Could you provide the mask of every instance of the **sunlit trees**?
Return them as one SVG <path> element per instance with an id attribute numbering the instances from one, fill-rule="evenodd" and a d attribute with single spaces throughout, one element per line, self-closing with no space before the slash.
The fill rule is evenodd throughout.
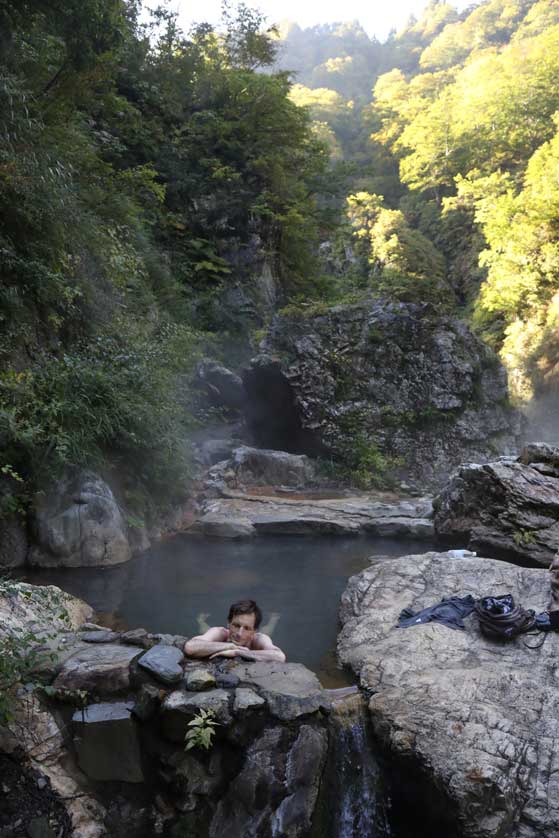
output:
<path id="1" fill-rule="evenodd" d="M 478 321 L 498 327 L 497 337 L 508 365 L 515 370 L 515 386 L 520 395 L 530 395 L 533 387 L 541 384 L 544 377 L 557 372 L 555 360 L 559 355 L 559 131 L 553 138 L 538 149 L 529 161 L 521 190 L 516 193 L 506 178 L 501 178 L 500 196 L 483 196 L 478 189 L 477 214 L 488 245 L 481 255 L 482 262 L 488 269 L 487 278 L 482 286 L 476 310 Z"/>
<path id="2" fill-rule="evenodd" d="M 451 295 L 444 282 L 444 259 L 429 240 L 417 230 L 410 227 L 401 211 L 388 209 L 383 204 L 382 196 L 361 192 L 347 198 L 347 214 L 356 242 L 356 252 L 366 260 L 371 287 L 378 292 L 398 300 L 449 304 Z"/>

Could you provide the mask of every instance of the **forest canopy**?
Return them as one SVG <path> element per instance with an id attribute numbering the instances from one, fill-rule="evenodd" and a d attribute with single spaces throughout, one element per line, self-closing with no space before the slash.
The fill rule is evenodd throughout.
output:
<path id="1" fill-rule="evenodd" d="M 276 45 L 260 14 L 242 4 L 234 8 L 224 3 L 223 25 L 217 31 L 202 22 L 186 35 L 179 30 L 174 15 L 161 8 L 144 24 L 140 0 L 6 0 L 0 7 L 0 429 L 4 472 L 35 489 L 44 477 L 69 462 L 116 470 L 131 499 L 155 497 L 164 503 L 181 494 L 188 471 L 185 436 L 190 414 L 187 380 L 203 345 L 213 342 L 215 352 L 231 323 L 219 318 L 219 297 L 251 246 L 268 257 L 287 297 L 312 277 L 318 213 L 314 196 L 328 156 L 310 127 L 308 113 L 291 102 L 287 73 L 257 71 L 273 62 Z"/>
<path id="2" fill-rule="evenodd" d="M 419 17 L 381 43 L 367 38 L 358 25 L 318 27 L 303 31 L 296 26 L 284 26 L 280 65 L 298 70 L 293 99 L 309 108 L 335 159 L 354 167 L 345 208 L 348 222 L 337 234 L 362 257 L 359 283 L 399 299 L 440 299 L 451 310 L 468 320 L 501 355 L 509 371 L 514 397 L 527 400 L 543 388 L 559 385 L 559 272 L 559 206 L 557 200 L 557 146 L 559 110 L 559 5 L 553 0 L 488 0 L 459 13 L 448 3 L 432 0 Z M 355 52 L 361 63 L 346 61 Z M 352 75 L 359 65 L 359 79 Z"/>
<path id="3" fill-rule="evenodd" d="M 430 0 L 422 15 L 380 44 L 356 22 L 303 28 L 291 23 L 276 27 L 250 6 L 225 2 L 219 28 L 203 23 L 181 33 L 175 15 L 163 7 L 149 15 L 138 0 L 6 0 L 0 4 L 0 437 L 3 474 L 21 484 L 26 497 L 70 462 L 118 474 L 125 501 L 138 510 L 172 502 L 184 492 L 189 473 L 187 435 L 194 418 L 191 378 L 202 351 L 218 355 L 236 342 L 250 344 L 250 332 L 268 323 L 250 283 L 257 276 L 274 280 L 275 306 L 319 304 L 322 308 L 348 300 L 376 297 L 425 303 L 427 309 L 462 317 L 502 354 L 516 398 L 525 399 L 559 382 L 559 6 L 555 0 L 487 0 L 460 12 L 442 0 Z"/>

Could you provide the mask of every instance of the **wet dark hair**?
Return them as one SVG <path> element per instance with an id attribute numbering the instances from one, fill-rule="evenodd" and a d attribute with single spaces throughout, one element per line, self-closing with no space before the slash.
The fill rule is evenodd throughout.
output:
<path id="1" fill-rule="evenodd" d="M 243 600 L 233 603 L 230 607 L 228 617 L 229 624 L 236 615 L 244 615 L 255 614 L 255 628 L 258 628 L 262 620 L 262 613 L 258 605 L 254 600 L 249 599 L 247 600 Z"/>

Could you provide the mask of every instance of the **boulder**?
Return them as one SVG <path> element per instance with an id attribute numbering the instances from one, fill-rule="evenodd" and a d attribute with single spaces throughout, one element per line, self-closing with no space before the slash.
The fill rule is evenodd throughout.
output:
<path id="1" fill-rule="evenodd" d="M 313 483 L 316 479 L 315 468 L 308 456 L 291 454 L 284 451 L 252 448 L 247 446 L 242 446 L 233 451 L 231 466 L 235 473 L 238 483 L 248 485 L 284 486 L 303 487 Z"/>
<path id="2" fill-rule="evenodd" d="M 537 838 L 559 834 L 559 750 L 559 696 L 556 673 L 559 636 L 552 633 L 538 649 L 538 638 L 518 638 L 505 644 L 482 637 L 475 614 L 465 619 L 466 631 L 453 630 L 436 623 L 397 629 L 398 613 L 405 607 L 417 611 L 450 596 L 503 594 L 510 591 L 521 604 L 541 611 L 549 596 L 547 571 L 528 569 L 495 560 L 470 556 L 453 557 L 447 553 L 429 553 L 378 562 L 351 579 L 343 596 L 340 615 L 343 626 L 338 643 L 339 660 L 353 669 L 370 695 L 369 713 L 376 737 L 396 777 L 393 805 L 405 809 L 432 834 L 450 834 L 464 838 Z"/>
<path id="3" fill-rule="evenodd" d="M 241 516 L 230 516 L 216 512 L 208 512 L 200 517 L 193 529 L 208 537 L 233 540 L 250 537 L 255 534 L 255 529 L 251 522 L 248 518 Z"/>
<path id="4" fill-rule="evenodd" d="M 135 783 L 143 782 L 143 776 L 140 749 L 136 727 L 132 714 L 133 703 L 120 702 L 118 703 L 97 703 L 75 712 L 72 719 L 74 735 L 74 742 L 80 767 L 89 778 L 99 781 L 117 781 Z"/>
<path id="5" fill-rule="evenodd" d="M 132 645 L 148 649 L 152 647 L 156 642 L 145 629 L 140 628 L 127 631 L 120 634 L 120 642 L 128 645 Z"/>
<path id="6" fill-rule="evenodd" d="M 86 643 L 108 643 L 117 642 L 120 637 L 119 633 L 113 631 L 108 629 L 96 629 L 94 630 L 79 632 L 78 636 L 80 640 Z"/>
<path id="7" fill-rule="evenodd" d="M 252 690 L 247 688 L 240 688 L 235 691 L 234 705 L 233 709 L 235 714 L 243 714 L 243 713 L 257 708 L 262 709 L 266 703 L 264 699 Z"/>
<path id="8" fill-rule="evenodd" d="M 132 556 L 127 535 L 127 528 L 120 509 L 109 486 L 99 477 L 90 472 L 70 468 L 52 491 L 40 496 L 36 503 L 34 528 L 36 535 L 36 543 L 31 549 L 29 558 L 30 564 L 46 567 L 106 566 L 126 562 Z"/>
<path id="9" fill-rule="evenodd" d="M 229 459 L 238 445 L 238 442 L 230 439 L 208 439 L 196 445 L 195 450 L 198 461 L 203 465 L 209 467 L 221 462 Z"/>
<path id="10" fill-rule="evenodd" d="M 246 395 L 241 378 L 224 366 L 210 359 L 205 359 L 199 363 L 197 371 L 198 381 L 205 392 L 211 404 L 231 410 L 239 410 L 245 402 Z"/>
<path id="11" fill-rule="evenodd" d="M 244 686 L 255 687 L 258 693 L 267 701 L 271 715 L 283 721 L 291 721 L 304 715 L 314 713 L 321 709 L 329 709 L 329 702 L 318 678 L 301 664 L 270 662 L 258 662 L 256 663 L 245 663 L 235 666 L 234 671 Z"/>
<path id="12" fill-rule="evenodd" d="M 248 397 L 245 409 L 246 420 L 257 445 L 312 455 L 332 456 L 351 464 L 362 450 L 364 463 L 379 463 L 376 476 L 381 478 L 387 474 L 412 480 L 417 485 L 439 487 L 453 467 L 466 460 L 487 461 L 496 449 L 506 454 L 515 450 L 522 425 L 520 415 L 509 407 L 506 374 L 497 356 L 478 339 L 463 322 L 433 313 L 425 305 L 377 301 L 336 307 L 318 315 L 277 315 L 263 344 L 263 351 L 242 374 Z"/>
<path id="13" fill-rule="evenodd" d="M 151 684 L 144 684 L 137 695 L 136 700 L 132 708 L 132 712 L 136 718 L 144 722 L 149 720 L 154 716 L 160 705 L 161 697 L 164 693 L 155 686 Z"/>
<path id="14" fill-rule="evenodd" d="M 214 688 L 216 685 L 216 677 L 208 669 L 200 667 L 186 672 L 185 679 L 185 688 L 190 691 L 203 691 Z"/>
<path id="15" fill-rule="evenodd" d="M 175 646 L 160 643 L 154 646 L 138 659 L 138 665 L 147 671 L 158 680 L 165 684 L 169 685 L 178 683 L 183 678 L 183 670 L 180 664 L 183 659 L 183 652 Z"/>
<path id="16" fill-rule="evenodd" d="M 559 449 L 541 445 L 532 445 L 524 449 L 519 459 L 506 458 L 484 465 L 470 464 L 460 467 L 434 501 L 434 522 L 437 535 L 448 543 L 453 543 L 490 556 L 508 558 L 515 557 L 520 561 L 530 560 L 548 567 L 559 547 L 559 469 L 553 464 L 559 461 Z"/>
<path id="17" fill-rule="evenodd" d="M 54 683 L 54 687 L 59 689 L 96 691 L 100 695 L 104 696 L 125 691 L 130 688 L 130 663 L 145 650 L 135 647 L 113 644 L 86 645 L 86 648 L 70 656 L 64 663 Z"/>

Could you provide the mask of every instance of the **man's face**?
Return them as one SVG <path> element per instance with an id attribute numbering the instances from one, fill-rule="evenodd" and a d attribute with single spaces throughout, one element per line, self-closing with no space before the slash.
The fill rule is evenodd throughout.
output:
<path id="1" fill-rule="evenodd" d="M 235 615 L 228 625 L 230 640 L 244 647 L 250 647 L 251 643 L 256 632 L 255 623 L 255 613 Z"/>

